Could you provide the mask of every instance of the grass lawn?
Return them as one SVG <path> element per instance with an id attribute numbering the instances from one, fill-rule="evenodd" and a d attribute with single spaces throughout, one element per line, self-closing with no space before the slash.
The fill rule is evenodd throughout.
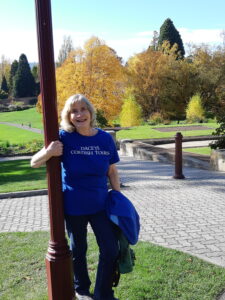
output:
<path id="1" fill-rule="evenodd" d="M 183 148 L 184 153 L 185 152 L 189 152 L 203 155 L 207 155 L 210 156 L 211 152 L 211 148 L 209 147 L 200 147 L 198 148 Z"/>
<path id="2" fill-rule="evenodd" d="M 160 127 L 171 127 L 195 125 L 202 125 L 215 128 L 218 126 L 215 122 L 206 123 L 198 124 L 200 123 L 192 124 L 182 124 L 182 122 L 179 124 L 174 124 L 177 123 L 172 121 L 170 125 L 154 125 L 156 126 L 145 125 L 136 127 L 126 130 L 122 130 L 117 133 L 117 139 L 142 139 L 155 138 L 174 137 L 176 131 L 172 132 L 159 132 L 153 128 Z M 42 119 L 42 115 L 37 112 L 35 107 L 27 110 L 22 111 L 8 112 L 0 113 L 0 121 L 5 122 L 9 122 L 28 125 L 30 122 L 32 127 L 43 129 Z M 214 130 L 213 130 L 185 131 L 181 133 L 185 136 L 211 135 Z M 8 137 L 11 139 L 11 134 L 9 131 Z M 0 140 L 2 140 L 1 135 Z"/>
<path id="3" fill-rule="evenodd" d="M 19 124 L 29 125 L 30 122 L 31 126 L 31 127 L 36 128 L 42 129 L 43 128 L 42 119 L 42 114 L 38 113 L 36 109 L 36 107 L 33 108 L 21 111 L 3 112 L 0 113 L 0 122 L 9 122 Z"/>
<path id="4" fill-rule="evenodd" d="M 161 132 L 153 128 L 162 127 L 183 127 L 193 125 L 201 125 L 211 127 L 214 129 L 204 130 L 196 130 L 184 131 L 180 130 L 183 136 L 192 136 L 211 135 L 214 130 L 218 125 L 218 124 L 214 122 L 206 123 L 198 124 L 200 123 L 192 124 L 176 124 L 173 122 L 169 125 L 154 125 L 156 126 L 145 125 L 131 128 L 126 130 L 122 130 L 117 132 L 116 136 L 118 140 L 125 139 L 142 139 L 159 138 L 174 137 L 177 131 L 176 128 L 171 132 Z M 15 153 L 21 153 L 26 152 L 27 146 L 25 150 L 16 150 L 15 145 L 28 143 L 32 146 L 35 140 L 39 141 L 43 141 L 43 135 L 14 127 L 0 124 L 0 149 L 2 143 L 2 153 L 7 153 L 3 145 L 7 142 L 14 146 L 13 150 L 15 147 Z M 17 111 L 4 113 L 0 113 L 0 121 L 22 124 L 20 123 L 27 124 L 31 123 L 31 126 L 37 128 L 43 128 L 42 121 L 42 115 L 37 112 L 35 107 L 27 110 L 21 111 Z M 201 153 L 203 151 L 194 149 L 193 152 L 197 153 Z M 201 151 L 201 152 L 194 152 L 196 151 Z M 192 152 L 192 149 L 189 151 Z"/>
<path id="5" fill-rule="evenodd" d="M 129 129 L 123 130 L 118 131 L 116 135 L 116 136 L 118 140 L 125 139 L 144 139 L 159 138 L 174 137 L 177 131 L 176 130 L 171 132 L 161 132 L 154 129 L 154 128 L 161 127 L 174 127 L 181 126 L 183 127 L 193 125 L 200 125 L 198 124 L 178 124 L 174 125 L 160 125 L 154 126 L 146 125 L 135 127 Z M 182 134 L 184 136 L 196 136 L 207 135 L 211 135 L 214 130 L 215 129 L 211 129 L 209 130 L 197 130 L 185 131 L 179 130 Z M 214 123 L 202 123 L 201 125 L 210 127 L 214 128 L 218 127 L 218 124 Z"/>
<path id="6" fill-rule="evenodd" d="M 122 300 L 187 300 L 214 300 L 225 288 L 225 269 L 203 261 L 197 258 L 184 253 L 150 244 L 146 242 L 139 242 L 134 248 L 136 255 L 136 264 L 133 272 L 126 275 L 121 275 L 119 286 L 115 290 L 115 296 Z M 7 300 L 11 299 L 22 300 L 48 300 L 47 296 L 45 262 L 45 256 L 47 249 L 49 236 L 49 232 L 33 232 L 29 233 L 0 233 L 1 256 L 0 261 L 0 292 L 1 300 Z M 98 258 L 98 253 L 96 243 L 93 234 L 89 234 L 88 239 L 89 239 L 88 262 L 91 281 L 94 282 Z M 93 283 L 90 290 L 93 292 Z"/>
<path id="7" fill-rule="evenodd" d="M 5 124 L 0 124 L 0 143 L 3 142 L 3 143 L 7 141 L 11 144 L 24 144 L 32 141 L 33 140 L 41 140 L 41 142 L 44 138 L 42 134 L 37 133 L 30 131 L 22 129 L 13 126 L 3 125 Z"/>
<path id="8" fill-rule="evenodd" d="M 47 187 L 46 178 L 46 170 L 45 166 L 40 167 L 35 169 L 30 167 L 30 160 L 14 160 L 12 161 L 0 162 L 0 193 L 9 192 L 20 191 L 31 190 L 42 189 Z"/>

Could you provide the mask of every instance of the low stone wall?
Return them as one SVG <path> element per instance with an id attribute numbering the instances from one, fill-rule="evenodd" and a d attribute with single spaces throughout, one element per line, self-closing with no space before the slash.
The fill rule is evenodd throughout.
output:
<path id="1" fill-rule="evenodd" d="M 136 140 L 120 140 L 120 148 L 121 154 L 137 158 L 138 159 L 149 160 L 166 163 L 170 163 L 174 164 L 175 158 L 175 151 L 172 149 L 168 149 L 157 147 L 151 144 L 149 140 L 145 142 Z M 209 170 L 210 168 L 209 159 L 210 158 L 206 156 L 204 157 L 200 155 L 192 153 L 183 153 L 183 166 L 194 167 Z M 173 141 L 174 143 L 174 138 Z M 158 145 L 158 140 L 157 143 Z"/>
<path id="2" fill-rule="evenodd" d="M 32 96 L 32 97 L 15 98 L 11 97 L 11 98 L 2 99 L 0 100 L 1 104 L 9 105 L 13 103 L 14 101 L 17 102 L 21 102 L 21 104 L 25 105 L 29 105 L 31 100 L 33 100 L 34 103 L 36 101 L 37 103 L 37 98 L 36 96 Z"/>
<path id="3" fill-rule="evenodd" d="M 222 149 L 218 150 L 213 150 L 211 154 L 210 161 L 210 167 L 212 170 L 219 171 L 224 171 L 225 173 L 225 149 Z"/>
<path id="4" fill-rule="evenodd" d="M 120 143 L 120 150 L 122 155 L 125 155 L 141 159 L 145 159 L 150 160 L 164 162 L 171 161 L 169 162 L 174 161 L 174 156 L 172 152 L 166 149 L 160 148 L 150 144 L 145 143 L 140 141 L 126 140 L 121 140 Z"/>
<path id="5" fill-rule="evenodd" d="M 106 132 L 110 134 L 112 137 L 115 143 L 116 143 L 116 132 L 113 130 L 106 130 Z"/>

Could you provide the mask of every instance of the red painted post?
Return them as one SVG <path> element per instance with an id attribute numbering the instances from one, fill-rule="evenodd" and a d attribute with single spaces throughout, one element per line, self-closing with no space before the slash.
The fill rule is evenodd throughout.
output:
<path id="1" fill-rule="evenodd" d="M 182 139 L 183 137 L 181 133 L 179 132 L 178 131 L 175 137 L 175 176 L 174 174 L 173 178 L 178 179 L 183 179 L 186 177 L 183 175 L 182 168 Z"/>
<path id="2" fill-rule="evenodd" d="M 50 238 L 49 245 L 46 257 L 46 264 L 48 284 L 48 296 L 50 300 L 69 300 L 73 299 L 74 294 L 72 278 L 72 263 L 71 254 L 65 236 L 65 230 L 63 208 L 63 201 L 61 179 L 60 159 L 57 157 L 52 157 L 47 163 L 48 187 L 49 208 L 50 222 Z M 51 5 L 50 0 L 35 0 L 36 8 L 36 14 L 39 55 L 41 90 L 45 140 L 45 146 L 48 146 L 50 142 L 58 139 L 58 122 L 56 98 L 55 64 L 54 59 L 52 27 L 51 12 Z"/>

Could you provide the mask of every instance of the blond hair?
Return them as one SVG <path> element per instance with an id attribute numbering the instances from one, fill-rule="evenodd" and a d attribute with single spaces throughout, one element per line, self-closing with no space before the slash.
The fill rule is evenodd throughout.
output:
<path id="1" fill-rule="evenodd" d="M 83 102 L 86 104 L 87 108 L 90 113 L 91 117 L 91 121 L 90 126 L 93 127 L 95 126 L 96 120 L 96 116 L 95 111 L 93 106 L 85 96 L 81 94 L 77 94 L 70 96 L 66 101 L 63 109 L 61 113 L 61 123 L 60 121 L 61 129 L 62 129 L 68 132 L 72 132 L 77 130 L 76 129 L 75 126 L 71 123 L 70 118 L 70 114 L 74 103 L 79 102 Z"/>

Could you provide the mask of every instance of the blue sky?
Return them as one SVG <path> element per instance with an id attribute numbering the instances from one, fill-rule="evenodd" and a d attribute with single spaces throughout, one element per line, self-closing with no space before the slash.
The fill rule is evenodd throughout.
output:
<path id="1" fill-rule="evenodd" d="M 166 18 L 170 18 L 180 33 L 184 44 L 189 43 L 201 43 L 218 44 L 223 42 L 219 32 L 225 29 L 225 0 L 216 0 L 212 1 L 206 0 L 189 0 L 188 2 L 175 0 L 111 0 L 107 1 L 99 0 L 51 0 L 54 37 L 55 59 L 57 59 L 59 49 L 62 43 L 64 35 L 71 35 L 75 47 L 83 45 L 84 41 L 93 35 L 105 40 L 106 44 L 113 48 L 117 51 L 118 55 L 123 57 L 125 62 L 130 56 L 147 48 L 151 40 L 153 31 L 155 30 L 159 31 L 160 27 Z M 1 38 L 0 49 L 0 58 L 2 55 L 11 60 L 18 59 L 21 53 L 25 53 L 30 62 L 38 60 L 36 35 L 35 0 L 0 0 L 0 34 Z"/>

